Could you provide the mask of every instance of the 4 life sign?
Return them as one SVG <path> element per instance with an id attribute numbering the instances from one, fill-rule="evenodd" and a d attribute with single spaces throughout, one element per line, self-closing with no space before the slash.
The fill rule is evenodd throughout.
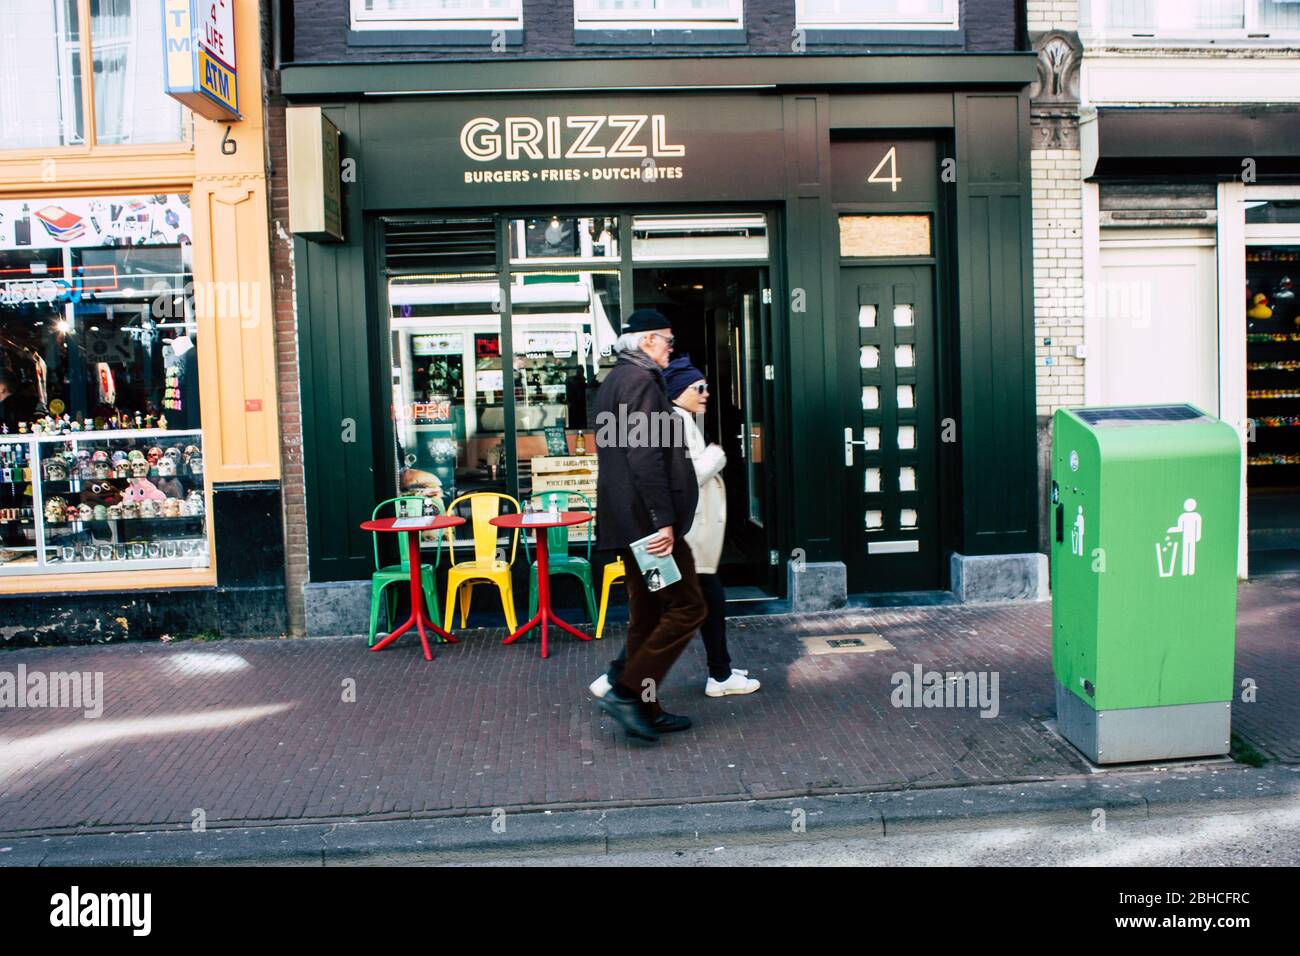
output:
<path id="1" fill-rule="evenodd" d="M 234 0 L 160 0 L 163 7 L 165 91 L 199 115 L 212 120 L 239 120 L 234 21 Z"/>

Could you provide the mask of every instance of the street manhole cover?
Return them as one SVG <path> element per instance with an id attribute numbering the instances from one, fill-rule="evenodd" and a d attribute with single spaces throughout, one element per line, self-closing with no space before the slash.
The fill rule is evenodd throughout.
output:
<path id="1" fill-rule="evenodd" d="M 894 646 L 877 633 L 822 635 L 802 637 L 801 639 L 807 653 L 815 655 L 826 654 L 872 653 L 884 650 L 895 650 Z"/>

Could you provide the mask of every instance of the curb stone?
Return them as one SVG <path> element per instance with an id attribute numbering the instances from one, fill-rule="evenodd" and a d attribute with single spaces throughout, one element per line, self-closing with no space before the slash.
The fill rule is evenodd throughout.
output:
<path id="1" fill-rule="evenodd" d="M 1108 820 L 1137 821 L 1159 817 L 1246 812 L 1300 802 L 1300 767 L 1274 765 L 1260 769 L 1235 766 L 1129 771 L 1037 782 L 696 804 L 505 813 L 503 832 L 494 832 L 491 814 L 449 818 L 368 821 L 359 819 L 330 823 L 213 829 L 198 834 L 185 830 L 0 838 L 0 866 L 263 865 L 350 865 L 464 863 L 496 859 L 692 849 L 721 845 L 802 843 L 835 839 L 859 839 L 908 833 L 1069 824 L 1091 825 L 1095 808 L 1104 808 Z"/>

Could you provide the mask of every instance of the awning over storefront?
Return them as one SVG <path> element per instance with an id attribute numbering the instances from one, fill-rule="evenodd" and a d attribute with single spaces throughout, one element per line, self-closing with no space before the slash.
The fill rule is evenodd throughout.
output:
<path id="1" fill-rule="evenodd" d="M 1103 109 L 1082 125 L 1084 173 L 1089 180 L 1150 179 L 1228 179 L 1241 177 L 1247 160 L 1252 161 L 1255 182 L 1300 177 L 1300 108 L 1292 106 L 1237 106 L 1192 108 L 1168 107 Z"/>

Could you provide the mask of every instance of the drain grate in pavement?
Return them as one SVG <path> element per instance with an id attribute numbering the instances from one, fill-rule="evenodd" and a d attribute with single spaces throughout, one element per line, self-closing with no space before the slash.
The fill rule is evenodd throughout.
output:
<path id="1" fill-rule="evenodd" d="M 884 650 L 892 650 L 896 648 L 879 633 L 856 634 L 820 635 L 801 637 L 806 653 L 815 655 L 822 654 L 872 653 Z"/>

